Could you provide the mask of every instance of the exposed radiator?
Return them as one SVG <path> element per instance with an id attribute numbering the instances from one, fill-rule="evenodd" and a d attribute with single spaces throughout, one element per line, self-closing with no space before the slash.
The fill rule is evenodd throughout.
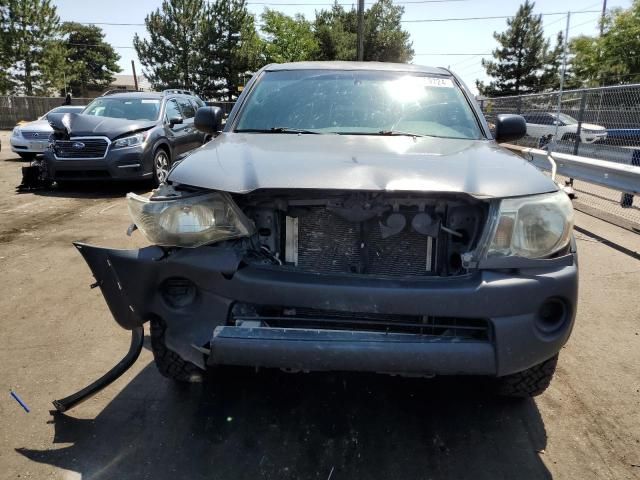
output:
<path id="1" fill-rule="evenodd" d="M 322 273 L 356 273 L 398 277 L 404 276 L 432 275 L 435 263 L 435 239 L 420 234 L 408 228 L 387 238 L 383 238 L 376 218 L 360 223 L 348 221 L 321 207 L 310 209 L 309 213 L 294 219 L 287 219 L 286 259 L 296 264 L 300 269 Z"/>

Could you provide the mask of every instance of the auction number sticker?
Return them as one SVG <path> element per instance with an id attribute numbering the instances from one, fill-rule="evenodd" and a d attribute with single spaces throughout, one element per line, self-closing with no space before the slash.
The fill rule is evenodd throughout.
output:
<path id="1" fill-rule="evenodd" d="M 452 80 L 450 78 L 434 77 L 422 77 L 423 79 L 424 86 L 429 87 L 450 88 L 454 87 Z"/>

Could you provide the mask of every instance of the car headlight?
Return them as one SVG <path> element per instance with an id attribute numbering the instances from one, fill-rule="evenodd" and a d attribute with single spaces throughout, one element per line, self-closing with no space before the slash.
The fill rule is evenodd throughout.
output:
<path id="1" fill-rule="evenodd" d="M 486 257 L 507 256 L 516 256 L 528 258 L 540 258 L 547 257 L 559 251 L 567 246 L 570 240 L 574 219 L 573 207 L 569 198 L 563 190 L 555 193 L 516 198 L 502 199 L 487 252 Z"/>
<path id="2" fill-rule="evenodd" d="M 117 140 L 112 143 L 112 148 L 121 148 L 134 146 L 143 144 L 145 142 L 149 132 L 143 132 L 139 133 L 127 137 L 121 138 Z"/>
<path id="3" fill-rule="evenodd" d="M 163 246 L 196 247 L 206 244 L 251 235 L 255 229 L 253 224 L 235 204 L 227 193 L 215 192 L 175 199 L 159 200 L 149 199 L 130 192 L 127 196 L 129 213 L 134 223 L 152 243 Z"/>
<path id="4" fill-rule="evenodd" d="M 15 137 L 20 137 L 21 135 L 21 131 L 19 127 L 14 127 L 13 131 L 12 132 L 12 136 Z"/>

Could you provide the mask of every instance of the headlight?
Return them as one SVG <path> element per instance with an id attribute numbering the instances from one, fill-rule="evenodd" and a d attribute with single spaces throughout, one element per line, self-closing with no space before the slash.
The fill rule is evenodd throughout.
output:
<path id="1" fill-rule="evenodd" d="M 14 127 L 13 131 L 12 132 L 12 136 L 15 137 L 20 137 L 21 135 L 21 131 L 19 127 Z"/>
<path id="2" fill-rule="evenodd" d="M 554 193 L 501 200 L 498 216 L 487 252 L 487 257 L 504 256 L 516 256 L 528 258 L 540 258 L 549 256 L 566 247 L 569 243 L 574 220 L 573 208 L 570 199 L 562 190 Z"/>
<path id="3" fill-rule="evenodd" d="M 143 144 L 145 142 L 149 132 L 144 132 L 142 133 L 138 133 L 134 135 L 122 138 L 117 140 L 112 143 L 112 148 L 120 148 L 134 146 Z"/>
<path id="4" fill-rule="evenodd" d="M 227 193 L 215 192 L 183 198 L 168 200 L 153 200 L 131 193 L 127 195 L 129 213 L 134 223 L 152 243 L 164 246 L 195 247 L 206 244 L 251 235 L 254 231 L 254 226 L 251 222 L 234 203 Z"/>

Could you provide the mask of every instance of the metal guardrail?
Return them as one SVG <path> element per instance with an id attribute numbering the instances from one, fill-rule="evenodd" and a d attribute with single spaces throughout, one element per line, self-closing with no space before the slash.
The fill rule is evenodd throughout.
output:
<path id="1" fill-rule="evenodd" d="M 582 180 L 633 195 L 640 195 L 640 166 L 636 166 L 577 156 L 569 154 L 555 152 L 551 153 L 545 150 L 509 144 L 502 144 L 507 148 L 518 153 L 537 167 L 544 170 L 550 171 L 552 167 L 549 156 L 555 161 L 558 174 L 571 178 Z"/>

